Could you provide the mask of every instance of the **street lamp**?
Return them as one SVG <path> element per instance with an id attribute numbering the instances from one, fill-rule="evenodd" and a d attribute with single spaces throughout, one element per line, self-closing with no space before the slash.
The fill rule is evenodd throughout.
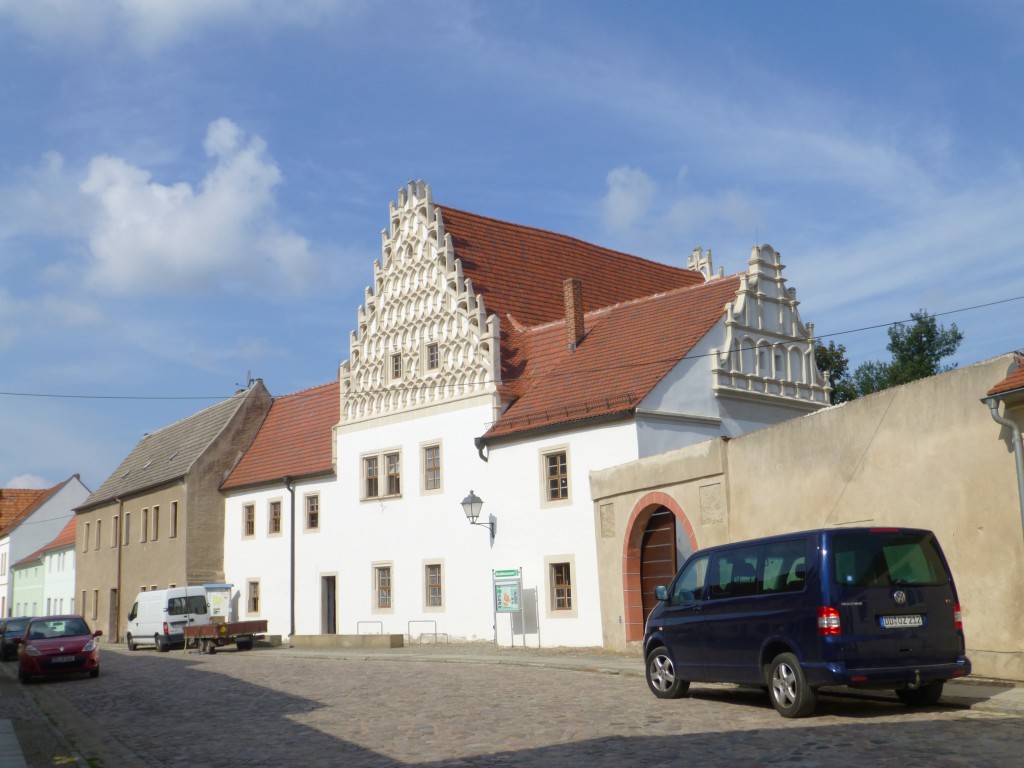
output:
<path id="1" fill-rule="evenodd" d="M 466 516 L 471 525 L 477 525 L 486 527 L 490 530 L 491 538 L 494 539 L 496 528 L 496 521 L 492 519 L 488 522 L 477 522 L 481 512 L 484 501 L 471 490 L 461 503 Z"/>

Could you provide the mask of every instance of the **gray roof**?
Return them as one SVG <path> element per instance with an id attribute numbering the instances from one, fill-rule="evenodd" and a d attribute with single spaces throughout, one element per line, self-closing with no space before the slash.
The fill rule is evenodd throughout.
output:
<path id="1" fill-rule="evenodd" d="M 183 478 L 196 460 L 200 457 L 223 430 L 253 390 L 248 389 L 180 421 L 145 436 L 100 487 L 86 499 L 79 509 L 90 507 Z M 263 387 L 262 382 L 257 382 L 256 387 Z"/>

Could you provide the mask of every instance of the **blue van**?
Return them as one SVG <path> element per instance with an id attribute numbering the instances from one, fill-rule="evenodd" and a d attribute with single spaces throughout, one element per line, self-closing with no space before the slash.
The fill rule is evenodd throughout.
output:
<path id="1" fill-rule="evenodd" d="M 891 689 L 909 706 L 929 706 L 939 701 L 945 680 L 970 674 L 957 592 L 948 565 L 933 532 L 906 528 L 840 528 L 801 532 L 701 549 L 688 557 L 669 586 L 657 586 L 654 594 L 660 600 L 647 619 L 644 642 L 646 678 L 651 691 L 661 699 L 685 696 L 691 681 L 731 683 L 765 687 L 776 710 L 784 717 L 803 717 L 814 712 L 819 686 Z"/>

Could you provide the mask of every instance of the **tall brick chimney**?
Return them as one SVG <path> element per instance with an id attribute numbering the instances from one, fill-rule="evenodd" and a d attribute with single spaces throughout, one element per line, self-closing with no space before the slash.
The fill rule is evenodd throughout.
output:
<path id="1" fill-rule="evenodd" d="M 582 281 L 578 278 L 570 278 L 563 281 L 567 344 L 570 352 L 575 350 L 585 336 Z"/>

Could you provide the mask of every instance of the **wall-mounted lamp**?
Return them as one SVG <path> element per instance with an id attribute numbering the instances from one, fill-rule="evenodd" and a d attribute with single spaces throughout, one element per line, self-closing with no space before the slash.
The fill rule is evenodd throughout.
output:
<path id="1" fill-rule="evenodd" d="M 496 520 L 492 519 L 488 522 L 477 522 L 481 512 L 484 501 L 480 498 L 471 490 L 468 496 L 464 498 L 461 504 L 464 510 L 466 516 L 470 524 L 486 527 L 490 530 L 490 535 L 493 540 L 496 530 Z"/>

